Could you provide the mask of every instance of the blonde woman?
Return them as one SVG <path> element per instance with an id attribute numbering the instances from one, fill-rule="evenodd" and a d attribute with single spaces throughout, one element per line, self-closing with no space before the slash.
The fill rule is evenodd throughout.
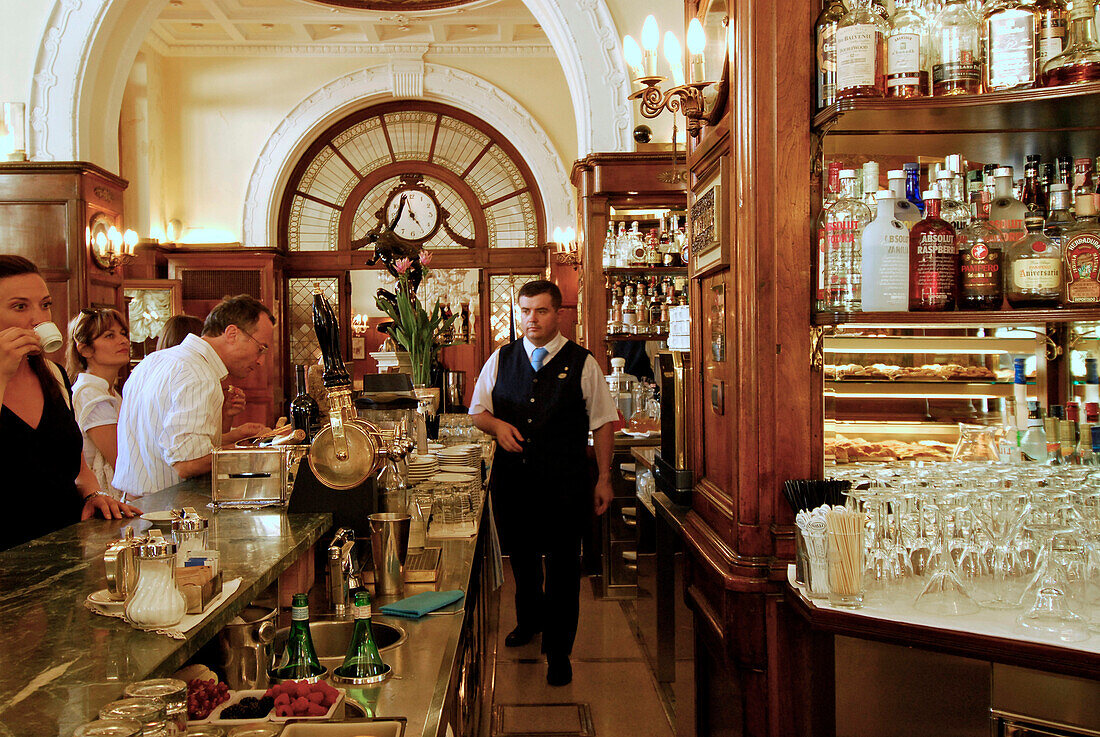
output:
<path id="1" fill-rule="evenodd" d="M 123 496 L 110 484 L 117 458 L 117 426 L 122 399 L 116 387 L 120 371 L 128 364 L 130 357 L 129 330 L 121 314 L 113 308 L 84 309 L 70 322 L 66 364 L 67 371 L 72 381 L 73 409 L 83 437 L 83 452 L 85 460 L 95 475 L 101 489 L 116 500 Z"/>

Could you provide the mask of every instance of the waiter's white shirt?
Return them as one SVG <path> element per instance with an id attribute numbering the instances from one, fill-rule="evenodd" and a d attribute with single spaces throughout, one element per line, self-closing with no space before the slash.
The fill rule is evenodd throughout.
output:
<path id="1" fill-rule="evenodd" d="M 589 419 L 589 430 L 595 430 L 620 418 L 603 375 L 594 357 L 588 354 L 582 373 L 581 388 Z M 492 393 L 497 379 L 500 348 L 489 357 L 484 365 L 474 388 L 469 414 L 473 415 L 485 412 L 493 413 Z M 542 366 L 546 366 L 568 341 L 560 332 L 544 346 L 548 354 L 543 358 Z M 530 361 L 536 346 L 525 336 L 521 341 Z"/>
<path id="2" fill-rule="evenodd" d="M 126 383 L 118 424 L 118 455 L 112 486 L 133 498 L 171 486 L 182 481 L 171 464 L 208 456 L 220 442 L 223 398 L 221 382 L 228 374 L 228 370 L 212 346 L 200 337 L 188 335 L 180 345 L 153 353 L 141 361 Z"/>

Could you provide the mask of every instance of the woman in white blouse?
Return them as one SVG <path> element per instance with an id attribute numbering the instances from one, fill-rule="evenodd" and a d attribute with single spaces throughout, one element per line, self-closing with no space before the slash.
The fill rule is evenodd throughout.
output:
<path id="1" fill-rule="evenodd" d="M 66 368 L 72 381 L 73 409 L 84 440 L 83 452 L 88 465 L 94 472 L 103 490 L 118 500 L 121 495 L 111 484 L 117 457 L 117 426 L 122 399 L 116 387 L 121 369 L 129 363 L 130 353 L 129 330 L 123 317 L 116 309 L 104 308 L 100 309 L 84 309 L 70 322 L 66 361 Z"/>

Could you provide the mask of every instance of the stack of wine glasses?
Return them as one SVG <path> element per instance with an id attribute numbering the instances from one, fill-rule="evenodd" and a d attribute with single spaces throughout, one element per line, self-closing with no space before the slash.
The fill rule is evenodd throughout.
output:
<path id="1" fill-rule="evenodd" d="M 916 464 L 906 466 L 858 464 L 831 469 L 831 478 L 851 483 L 846 506 L 865 515 L 864 596 L 853 598 L 854 606 L 909 606 L 922 613 L 940 616 L 974 615 L 984 609 L 1014 611 L 1016 625 L 1035 637 L 1077 643 L 1100 631 L 1100 474 L 1085 467 L 1016 466 L 987 463 Z"/>

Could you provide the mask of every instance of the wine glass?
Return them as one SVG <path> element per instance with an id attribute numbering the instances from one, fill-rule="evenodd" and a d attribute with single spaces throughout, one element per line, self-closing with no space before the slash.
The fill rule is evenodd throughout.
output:
<path id="1" fill-rule="evenodd" d="M 948 512 L 953 506 L 959 490 L 953 482 L 948 482 L 936 490 L 932 500 L 935 507 L 936 519 L 940 534 L 938 544 L 938 553 L 935 557 L 935 566 L 927 582 L 914 602 L 914 608 L 925 613 L 951 616 L 975 613 L 979 608 L 959 574 L 949 550 Z"/>
<path id="2" fill-rule="evenodd" d="M 1024 565 L 1012 543 L 1022 528 L 1031 508 L 1028 494 L 1014 487 L 1005 488 L 1005 479 L 998 479 L 990 482 L 990 488 L 973 496 L 970 505 L 971 511 L 985 532 L 992 540 L 993 550 L 991 567 L 992 583 L 987 597 L 982 597 L 979 603 L 986 608 L 1005 609 L 1018 607 L 1023 581 Z"/>

